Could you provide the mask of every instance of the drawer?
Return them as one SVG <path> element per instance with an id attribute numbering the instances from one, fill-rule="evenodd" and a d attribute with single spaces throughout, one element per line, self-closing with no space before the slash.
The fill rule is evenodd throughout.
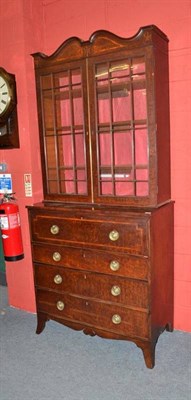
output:
<path id="1" fill-rule="evenodd" d="M 103 301 L 114 302 L 129 306 L 141 308 L 148 308 L 148 284 L 145 282 L 130 280 L 126 278 L 118 277 L 113 277 L 108 275 L 92 273 L 92 272 L 72 270 L 51 266 L 39 265 L 35 265 L 35 284 L 39 287 L 45 288 L 67 293 L 74 295 L 103 300 Z"/>
<path id="2" fill-rule="evenodd" d="M 95 250 L 74 248 L 70 247 L 60 246 L 56 244 L 33 244 L 32 246 L 33 262 L 39 263 L 50 264 L 69 268 L 92 271 L 102 273 L 127 277 L 144 280 L 148 280 L 149 263 L 148 259 L 134 256 L 129 256 L 124 253 L 118 252 L 110 252 Z"/>
<path id="3" fill-rule="evenodd" d="M 149 315 L 146 311 L 132 310 L 116 304 L 112 305 L 94 300 L 84 299 L 79 297 L 71 296 L 68 294 L 61 294 L 38 289 L 37 292 L 37 308 L 39 312 L 43 312 L 53 317 L 59 318 L 63 320 L 78 322 L 85 326 L 89 326 L 127 336 L 147 338 L 149 337 Z"/>
<path id="4" fill-rule="evenodd" d="M 79 218 L 67 218 L 63 217 L 63 214 L 54 216 L 42 215 L 38 214 L 32 218 L 31 225 L 32 241 L 62 244 L 66 244 L 70 246 L 89 247 L 93 248 L 116 249 L 122 251 L 124 250 L 131 254 L 148 255 L 148 240 L 149 236 L 148 231 L 148 219 L 144 216 L 136 219 L 128 218 L 122 222 L 117 222 L 100 220 L 88 219 L 82 216 Z"/>

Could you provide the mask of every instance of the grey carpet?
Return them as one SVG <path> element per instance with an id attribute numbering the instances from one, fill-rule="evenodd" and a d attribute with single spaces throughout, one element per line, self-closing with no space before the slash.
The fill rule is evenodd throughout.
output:
<path id="1" fill-rule="evenodd" d="M 149 370 L 145 366 L 141 351 L 133 343 L 122 341 L 106 340 L 96 337 L 85 336 L 82 332 L 77 332 L 52 321 L 48 322 L 44 331 L 39 335 L 35 335 L 36 323 L 36 316 L 7 306 L 7 292 L 6 287 L 0 287 L 1 296 L 0 313 L 0 354 L 1 358 L 0 371 L 0 400 L 131 400 L 191 400 L 191 334 L 178 331 L 171 333 L 164 332 L 159 339 L 156 349 L 156 365 L 153 370 Z"/>

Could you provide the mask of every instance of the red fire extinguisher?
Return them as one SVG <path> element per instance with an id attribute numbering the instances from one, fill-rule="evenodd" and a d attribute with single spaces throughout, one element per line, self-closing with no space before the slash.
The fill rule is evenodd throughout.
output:
<path id="1" fill-rule="evenodd" d="M 4 194 L 3 198 L 0 205 L 0 224 L 2 235 L 2 240 L 4 253 L 4 257 L 6 261 L 15 261 L 20 260 L 24 258 L 22 240 L 21 232 L 20 219 L 19 210 L 14 197 L 13 198 L 13 194 Z"/>

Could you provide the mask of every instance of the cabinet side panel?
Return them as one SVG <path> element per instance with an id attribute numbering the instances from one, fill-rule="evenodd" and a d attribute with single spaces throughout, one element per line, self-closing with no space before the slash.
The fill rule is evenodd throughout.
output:
<path id="1" fill-rule="evenodd" d="M 157 151 L 157 159 L 158 181 L 158 203 L 161 203 L 171 198 L 170 181 L 170 129 L 169 106 L 169 76 L 168 53 L 168 45 L 165 41 L 163 45 L 164 46 L 163 50 L 155 49 L 155 85 L 156 107 L 156 123 Z"/>
<path id="2" fill-rule="evenodd" d="M 152 264 L 151 279 L 151 304 L 152 326 L 153 329 L 163 329 L 167 326 L 170 331 L 173 327 L 173 311 L 174 289 L 174 243 L 173 220 L 173 203 L 169 203 L 169 204 L 160 208 L 152 215 L 151 222 L 151 260 Z"/>

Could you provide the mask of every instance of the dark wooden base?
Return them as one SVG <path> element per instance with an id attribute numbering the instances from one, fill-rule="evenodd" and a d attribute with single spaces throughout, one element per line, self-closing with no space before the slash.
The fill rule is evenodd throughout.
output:
<path id="1" fill-rule="evenodd" d="M 122 336 L 123 335 L 118 335 L 112 332 L 106 331 L 93 327 L 89 326 L 85 326 L 77 322 L 73 321 L 65 320 L 52 316 L 50 317 L 44 313 L 40 312 L 37 315 L 37 326 L 36 333 L 39 334 L 44 330 L 47 320 L 51 319 L 68 327 L 78 331 L 83 331 L 84 334 L 92 336 L 97 336 L 108 339 L 117 340 L 124 340 L 134 342 L 142 351 L 144 359 L 146 366 L 150 369 L 154 368 L 155 364 L 155 350 L 156 344 L 160 335 L 165 329 L 170 332 L 174 331 L 173 330 L 173 325 L 168 322 L 164 328 L 157 329 L 153 332 L 153 336 L 152 340 L 147 340 Z"/>
<path id="2" fill-rule="evenodd" d="M 133 340 L 137 346 L 138 347 L 142 350 L 146 366 L 151 369 L 154 368 L 155 364 L 155 352 L 156 342 L 146 342 L 137 340 Z"/>
<path id="3" fill-rule="evenodd" d="M 42 313 L 38 313 L 37 316 L 37 323 L 36 334 L 39 334 L 44 330 L 46 323 L 49 319 L 46 314 Z"/>
<path id="4" fill-rule="evenodd" d="M 166 328 L 165 327 L 166 331 L 171 332 L 173 332 L 174 328 L 173 324 L 171 323 L 167 323 Z"/>

